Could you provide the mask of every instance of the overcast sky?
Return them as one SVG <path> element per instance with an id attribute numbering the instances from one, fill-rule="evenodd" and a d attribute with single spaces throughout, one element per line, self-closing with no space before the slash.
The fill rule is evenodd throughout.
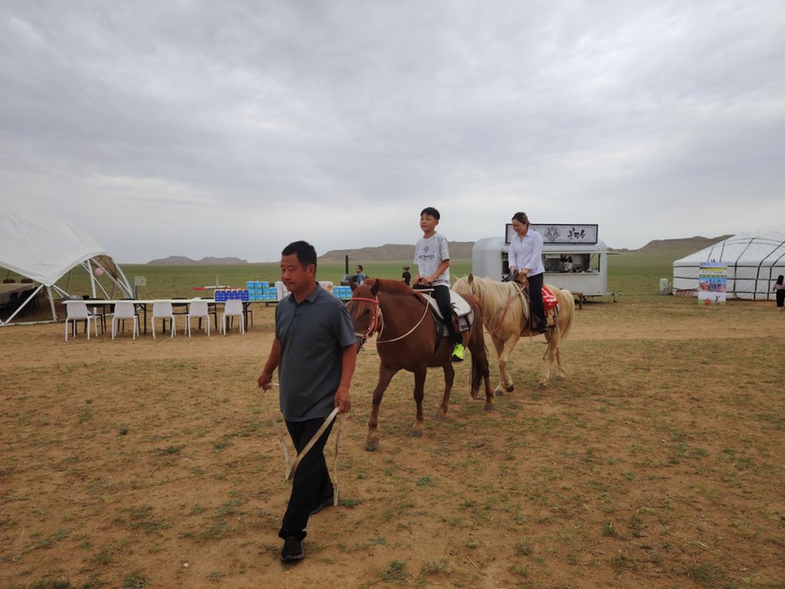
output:
<path id="1" fill-rule="evenodd" d="M 302 238 L 315 244 L 317 251 L 417 241 L 419 210 L 434 205 L 443 213 L 439 230 L 451 240 L 467 241 L 500 234 L 513 213 L 523 209 L 535 223 L 599 223 L 599 235 L 609 246 L 637 248 L 654 239 L 785 229 L 785 4 L 781 1 L 521 1 L 500 2 L 422 1 L 115 1 L 3 0 L 0 4 L 0 204 L 43 203 L 78 223 L 121 262 L 144 262 L 167 255 L 243 257 L 251 261 L 274 261 L 287 243 Z"/>

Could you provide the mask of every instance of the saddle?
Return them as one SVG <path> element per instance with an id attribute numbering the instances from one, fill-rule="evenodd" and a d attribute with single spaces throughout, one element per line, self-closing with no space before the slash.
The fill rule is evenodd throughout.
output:
<path id="1" fill-rule="evenodd" d="M 451 290 L 450 293 L 452 311 L 453 309 L 452 317 L 450 318 L 457 333 L 462 333 L 468 331 L 471 327 L 474 321 L 474 313 L 468 302 L 457 293 Z M 426 296 L 437 327 L 437 333 L 439 337 L 446 337 L 450 335 L 444 318 L 434 298 L 430 296 Z"/>

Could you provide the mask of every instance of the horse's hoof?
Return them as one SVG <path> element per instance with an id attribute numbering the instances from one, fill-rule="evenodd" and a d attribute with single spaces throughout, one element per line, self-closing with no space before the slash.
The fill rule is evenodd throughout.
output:
<path id="1" fill-rule="evenodd" d="M 557 375 L 555 379 L 555 380 L 559 381 L 563 381 L 565 380 L 565 376 L 559 375 Z"/>
<path id="2" fill-rule="evenodd" d="M 540 390 L 545 390 L 547 388 L 547 384 L 543 383 L 539 383 L 538 387 L 539 387 Z"/>
<path id="3" fill-rule="evenodd" d="M 445 419 L 445 414 L 441 409 L 439 410 L 438 410 L 434 413 L 433 418 L 436 421 L 441 421 Z"/>
<path id="4" fill-rule="evenodd" d="M 504 390 L 500 388 L 498 388 L 494 390 L 494 395 L 498 397 L 503 397 L 504 395 Z"/>
<path id="5" fill-rule="evenodd" d="M 371 451 L 375 451 L 378 447 L 379 443 L 379 438 L 375 438 L 367 441 L 365 448 L 365 450 L 371 452 Z"/>
<path id="6" fill-rule="evenodd" d="M 514 392 L 515 388 L 514 385 L 511 385 L 505 388 L 506 392 L 510 393 Z"/>
<path id="7" fill-rule="evenodd" d="M 486 410 L 484 411 L 490 412 L 494 410 L 495 408 L 493 403 L 486 403 L 484 409 Z"/>
<path id="8" fill-rule="evenodd" d="M 422 430 L 412 430 L 410 436 L 416 438 L 422 437 L 423 433 Z"/>

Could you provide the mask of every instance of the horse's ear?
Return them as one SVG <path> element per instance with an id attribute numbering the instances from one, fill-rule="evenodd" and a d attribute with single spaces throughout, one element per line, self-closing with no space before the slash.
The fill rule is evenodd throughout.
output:
<path id="1" fill-rule="evenodd" d="M 468 282 L 471 283 L 473 282 L 474 278 L 472 273 L 469 273 L 468 278 Z"/>
<path id="2" fill-rule="evenodd" d="M 371 293 L 375 296 L 376 296 L 379 290 L 380 286 L 380 282 L 379 280 L 375 280 L 373 285 L 371 287 Z"/>
<path id="3" fill-rule="evenodd" d="M 353 281 L 350 280 L 349 282 L 351 291 L 353 292 L 357 289 L 358 285 Z"/>

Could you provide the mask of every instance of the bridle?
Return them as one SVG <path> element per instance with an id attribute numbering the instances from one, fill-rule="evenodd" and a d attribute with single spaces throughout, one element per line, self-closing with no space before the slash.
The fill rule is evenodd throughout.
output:
<path id="1" fill-rule="evenodd" d="M 352 297 L 347 303 L 348 304 L 356 301 L 371 302 L 374 306 L 374 315 L 365 333 L 359 333 L 355 331 L 355 336 L 358 341 L 358 351 L 361 350 L 365 342 L 377 331 L 381 334 L 383 327 L 383 316 L 377 298 Z"/>

